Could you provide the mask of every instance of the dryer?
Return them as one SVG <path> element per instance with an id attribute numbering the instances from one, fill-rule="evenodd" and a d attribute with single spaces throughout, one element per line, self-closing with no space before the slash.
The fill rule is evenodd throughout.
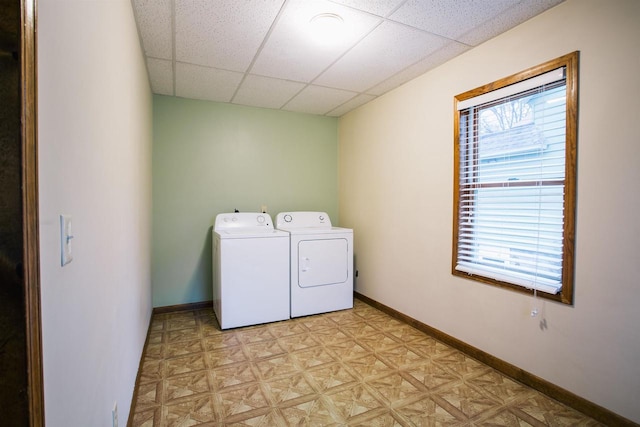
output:
<path id="1" fill-rule="evenodd" d="M 283 212 L 276 215 L 276 229 L 288 231 L 290 239 L 290 306 L 291 318 L 351 308 L 353 307 L 353 229 L 333 227 L 326 212 Z"/>
<path id="2" fill-rule="evenodd" d="M 213 235 L 213 301 L 214 311 L 222 329 L 233 328 L 289 319 L 289 308 L 290 304 L 289 289 L 289 234 L 283 231 L 275 230 L 269 214 L 263 213 L 224 213 L 216 216 Z"/>

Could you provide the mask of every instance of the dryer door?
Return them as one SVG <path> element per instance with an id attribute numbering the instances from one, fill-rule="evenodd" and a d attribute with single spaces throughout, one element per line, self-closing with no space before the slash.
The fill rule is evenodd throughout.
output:
<path id="1" fill-rule="evenodd" d="M 334 239 L 310 240 L 303 240 L 298 243 L 298 287 L 311 287 L 344 283 L 348 278 L 348 240 L 344 238 L 336 238 Z"/>

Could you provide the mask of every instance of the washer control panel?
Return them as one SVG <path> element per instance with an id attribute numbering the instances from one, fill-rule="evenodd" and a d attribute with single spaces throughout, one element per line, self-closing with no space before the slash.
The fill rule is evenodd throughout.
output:
<path id="1" fill-rule="evenodd" d="M 245 229 L 274 229 L 270 215 L 266 213 L 236 212 L 234 213 L 226 213 L 218 214 L 215 219 L 214 230 Z"/>

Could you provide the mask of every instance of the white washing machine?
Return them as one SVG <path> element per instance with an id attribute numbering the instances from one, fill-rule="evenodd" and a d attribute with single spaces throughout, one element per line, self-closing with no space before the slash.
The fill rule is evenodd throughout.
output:
<path id="1" fill-rule="evenodd" d="M 290 266 L 291 318 L 351 308 L 353 307 L 353 229 L 332 227 L 329 216 L 324 212 L 282 212 L 276 216 L 276 228 L 289 232 L 291 253 Z"/>
<path id="2" fill-rule="evenodd" d="M 290 319 L 289 267 L 289 234 L 274 228 L 270 215 L 265 213 L 224 213 L 216 216 L 213 237 L 213 304 L 215 313 L 222 329 L 232 328 Z"/>

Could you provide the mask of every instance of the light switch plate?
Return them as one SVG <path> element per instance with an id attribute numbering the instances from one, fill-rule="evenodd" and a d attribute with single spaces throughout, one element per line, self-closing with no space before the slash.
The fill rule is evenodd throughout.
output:
<path id="1" fill-rule="evenodd" d="M 69 263 L 73 260 L 71 248 L 71 239 L 73 239 L 71 224 L 71 219 L 72 219 L 70 215 L 60 215 L 60 222 L 61 244 L 61 267 Z"/>

